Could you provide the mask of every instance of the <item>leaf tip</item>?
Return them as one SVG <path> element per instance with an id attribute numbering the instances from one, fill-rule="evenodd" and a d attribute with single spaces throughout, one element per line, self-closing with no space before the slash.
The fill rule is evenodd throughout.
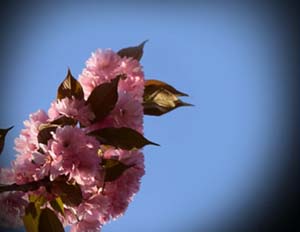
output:
<path id="1" fill-rule="evenodd" d="M 176 103 L 177 108 L 178 107 L 185 106 L 196 106 L 190 103 L 185 102 L 180 100 L 179 99 Z"/>
<path id="2" fill-rule="evenodd" d="M 67 73 L 68 77 L 70 75 L 72 75 L 70 68 L 71 67 L 68 67 Z"/>
<path id="3" fill-rule="evenodd" d="M 148 39 L 144 40 L 139 46 L 139 47 L 144 48 L 145 44 L 150 40 Z"/>
<path id="4" fill-rule="evenodd" d="M 185 97 L 189 97 L 189 95 L 183 92 L 179 92 L 181 93 L 180 96 Z"/>
<path id="5" fill-rule="evenodd" d="M 181 101 L 180 101 L 178 105 L 179 106 L 187 106 L 194 107 L 195 105 Z"/>
<path id="6" fill-rule="evenodd" d="M 160 146 L 160 144 L 153 142 L 148 140 L 148 143 L 149 145 Z"/>
<path id="7" fill-rule="evenodd" d="M 14 125 L 6 129 L 7 132 L 14 128 Z"/>

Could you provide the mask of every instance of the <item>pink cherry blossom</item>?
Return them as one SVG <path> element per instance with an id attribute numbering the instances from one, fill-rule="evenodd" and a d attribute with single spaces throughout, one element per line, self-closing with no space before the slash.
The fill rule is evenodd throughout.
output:
<path id="1" fill-rule="evenodd" d="M 144 74 L 142 70 L 142 67 L 138 61 L 131 58 L 122 58 L 116 53 L 109 49 L 103 50 L 98 49 L 91 56 L 86 63 L 86 67 L 83 71 L 78 80 L 82 86 L 84 90 L 85 96 L 88 97 L 94 88 L 99 85 L 110 81 L 115 78 L 119 74 L 126 74 L 126 78 L 120 80 L 118 88 L 119 93 L 129 93 L 132 97 L 142 103 L 142 99 L 144 87 Z"/>
<path id="2" fill-rule="evenodd" d="M 143 132 L 143 107 L 141 103 L 137 100 L 132 98 L 131 94 L 125 93 L 121 93 L 123 94 L 119 94 L 119 99 L 114 109 L 107 118 L 111 118 L 112 121 L 113 119 L 113 126 L 116 127 L 128 127 L 138 131 L 141 133 Z"/>
<path id="3" fill-rule="evenodd" d="M 121 58 L 115 53 L 110 49 L 102 50 L 98 48 L 86 62 L 86 67 L 79 78 L 79 81 L 83 88 L 86 97 L 88 97 L 94 88 L 99 85 L 109 81 L 113 79 L 116 75 L 120 74 L 119 70 L 120 68 Z"/>
<path id="4" fill-rule="evenodd" d="M 141 103 L 143 98 L 144 88 L 144 74 L 142 70 L 142 67 L 138 61 L 132 58 L 122 58 L 120 69 L 119 73 L 125 73 L 127 77 L 123 80 L 120 81 L 119 86 L 119 92 L 123 92 L 131 94 L 133 98 Z"/>
<path id="5" fill-rule="evenodd" d="M 108 215 L 110 208 L 109 210 L 110 205 L 107 197 L 100 193 L 98 193 L 93 195 L 89 198 L 84 201 L 76 210 L 78 219 L 79 219 L 79 223 L 73 226 L 71 231 L 83 231 L 87 232 L 92 231 L 96 231 L 94 232 L 100 231 L 100 229 L 105 222 L 103 219 L 104 215 Z"/>
<path id="6" fill-rule="evenodd" d="M 118 74 L 122 73 L 126 74 L 126 78 L 119 81 L 118 92 L 118 100 L 116 106 L 104 120 L 90 126 L 87 130 L 93 130 L 105 127 L 129 127 L 143 133 L 143 111 L 142 100 L 144 88 L 144 76 L 141 65 L 135 60 L 131 58 L 121 58 L 111 50 L 97 50 L 87 62 L 85 68 L 79 78 L 79 81 L 83 87 L 86 99 L 95 87 L 111 80 Z M 139 151 L 126 151 L 118 149 L 110 149 L 104 153 L 104 158 L 114 158 L 119 160 L 125 164 L 134 166 L 127 170 L 116 180 L 112 182 L 106 182 L 102 197 L 106 199 L 107 203 L 109 204 L 108 211 L 101 216 L 102 224 L 108 222 L 110 219 L 115 218 L 123 214 L 131 201 L 133 196 L 139 189 L 141 177 L 144 175 L 144 159 L 143 154 Z M 79 225 L 86 225 L 82 221 Z"/>
<path id="7" fill-rule="evenodd" d="M 48 118 L 47 114 L 42 110 L 38 110 L 37 112 L 30 114 L 29 119 L 29 120 L 24 121 L 25 129 L 22 130 L 20 135 L 19 138 L 15 138 L 15 150 L 21 155 L 29 153 L 31 153 L 37 149 L 39 145 L 38 144 L 37 136 L 39 131 L 39 126 L 42 124 L 47 122 Z"/>
<path id="8" fill-rule="evenodd" d="M 48 109 L 49 120 L 52 121 L 60 117 L 61 116 L 66 116 L 78 120 L 82 125 L 86 126 L 90 125 L 95 116 L 91 111 L 89 107 L 83 100 L 79 100 L 72 97 L 72 99 L 68 98 L 64 98 L 60 100 L 56 100 L 51 103 L 51 106 L 49 110 Z"/>
<path id="9" fill-rule="evenodd" d="M 105 186 L 104 193 L 109 199 L 110 205 L 109 209 L 110 209 L 109 217 L 114 219 L 120 216 L 124 213 L 127 208 L 133 197 L 139 190 L 141 177 L 145 174 L 144 167 L 144 158 L 143 154 L 139 151 L 127 151 L 119 149 L 109 149 L 104 153 L 104 157 L 107 159 L 113 158 L 118 160 L 127 165 L 132 166 L 128 169 L 116 180 L 112 182 L 107 182 Z"/>
<path id="10" fill-rule="evenodd" d="M 99 49 L 88 59 L 79 80 L 84 90 L 85 100 L 78 100 L 73 97 L 53 101 L 47 115 L 44 111 L 40 110 L 30 116 L 29 120 L 24 122 L 25 128 L 21 132 L 20 136 L 15 141 L 15 149 L 18 153 L 11 170 L 5 169 L 0 169 L 0 183 L 7 184 L 15 183 L 22 184 L 47 178 L 52 181 L 61 176 L 68 177 L 68 180 L 74 182 L 81 188 L 82 200 L 80 204 L 76 206 L 64 205 L 65 214 L 64 216 L 56 212 L 57 216 L 65 226 L 71 225 L 71 232 L 92 232 L 100 231 L 102 226 L 109 221 L 123 215 L 134 196 L 139 190 L 141 178 L 144 174 L 144 154 L 139 150 L 128 151 L 111 147 L 103 151 L 102 155 L 97 154 L 101 145 L 95 137 L 89 136 L 87 132 L 106 127 L 129 127 L 143 134 L 143 108 L 142 104 L 144 87 L 144 75 L 142 67 L 138 61 L 132 58 L 121 57 L 110 49 L 103 50 Z M 95 116 L 85 101 L 96 86 L 109 82 L 119 74 L 126 74 L 126 78 L 120 79 L 118 87 L 118 100 L 114 108 L 104 120 L 94 123 Z M 18 220 L 14 223 L 8 218 L 15 219 L 11 215 L 23 216 L 29 194 L 43 195 L 46 200 L 54 199 L 55 195 L 42 186 L 38 189 L 27 193 L 20 193 L 0 194 L 0 203 L 10 207 L 0 212 L 0 224 L 4 223 L 18 224 Z M 66 116 L 78 120 L 81 124 L 75 126 L 61 125 L 51 132 L 52 137 L 44 144 L 39 144 L 37 138 L 41 124 L 48 123 L 62 116 Z M 126 170 L 116 180 L 104 183 L 105 169 L 101 165 L 104 159 L 116 159 L 131 167 Z M 43 207 L 52 207 L 48 201 Z"/>
<path id="11" fill-rule="evenodd" d="M 105 50 L 98 50 L 90 57 L 86 63 L 86 67 L 83 71 L 79 78 L 79 80 L 84 90 L 86 98 L 87 98 L 95 87 L 103 83 L 108 82 L 113 79 L 116 75 L 121 73 L 126 74 L 126 78 L 119 81 L 118 90 L 118 101 L 113 111 L 102 121 L 90 126 L 89 131 L 111 126 L 118 127 L 129 127 L 138 131 L 143 132 L 143 109 L 142 102 L 144 87 L 144 74 L 141 65 L 137 60 L 130 58 L 122 58 L 116 53 L 109 49 Z"/>
<path id="12" fill-rule="evenodd" d="M 15 175 L 13 170 L 8 168 L 0 168 L 0 184 L 11 184 L 15 183 Z"/>
<path id="13" fill-rule="evenodd" d="M 127 93 L 121 93 L 120 95 L 119 93 L 119 98 L 117 103 L 115 107 L 106 118 L 102 121 L 96 123 L 87 128 L 88 131 L 92 131 L 103 128 L 108 127 L 128 127 L 133 129 L 141 133 L 143 132 L 143 108 L 142 104 L 138 101 L 134 99 L 133 99 L 131 95 Z"/>
<path id="14" fill-rule="evenodd" d="M 31 161 L 35 166 L 35 172 L 33 175 L 34 180 L 40 180 L 48 176 L 49 176 L 50 171 L 52 162 L 52 159 L 49 153 L 42 153 L 37 151 L 32 154 L 32 161 Z M 46 146 L 42 146 L 42 150 L 43 152 L 47 151 L 47 147 Z"/>
<path id="15" fill-rule="evenodd" d="M 79 128 L 74 127 L 70 126 L 66 126 L 61 128 L 57 128 L 56 132 L 53 136 L 53 140 L 49 141 L 49 153 L 52 159 L 50 174 L 50 179 L 54 179 L 60 175 L 68 175 L 72 179 L 76 180 L 77 184 L 83 185 L 94 181 L 100 166 L 100 159 L 97 154 L 100 145 L 98 141 L 93 137 L 87 136 L 84 131 Z"/>
<path id="16" fill-rule="evenodd" d="M 18 153 L 15 160 L 12 163 L 15 175 L 15 180 L 17 184 L 21 184 L 35 180 L 34 177 L 36 173 L 36 165 L 32 161 L 33 155 L 39 148 L 37 137 L 39 130 L 40 125 L 47 122 L 48 118 L 47 114 L 44 111 L 40 110 L 30 115 L 30 118 L 24 122 L 25 128 L 21 132 L 20 136 L 15 139 L 15 149 Z"/>

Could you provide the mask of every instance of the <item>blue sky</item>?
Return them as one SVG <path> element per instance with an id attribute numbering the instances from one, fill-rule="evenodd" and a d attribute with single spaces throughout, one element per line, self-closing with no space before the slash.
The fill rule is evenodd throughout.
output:
<path id="1" fill-rule="evenodd" d="M 148 38 L 142 61 L 146 77 L 158 79 L 169 83 L 183 92 L 189 93 L 190 97 L 183 99 L 196 107 L 181 108 L 161 117 L 145 117 L 145 134 L 147 138 L 160 144 L 162 147 L 148 147 L 144 148 L 146 173 L 142 180 L 141 189 L 123 217 L 104 226 L 103 232 L 139 231 L 148 232 L 153 231 L 160 232 L 171 231 L 178 232 L 199 229 L 207 231 L 223 223 L 238 220 L 242 211 L 254 204 L 259 204 L 258 196 L 263 201 L 268 198 L 268 192 L 275 180 L 274 175 L 279 170 L 281 157 L 277 156 L 270 157 L 270 151 L 276 150 L 279 141 L 284 142 L 279 132 L 283 127 L 285 90 L 283 82 L 278 78 L 282 73 L 280 51 L 281 42 L 278 36 L 277 20 L 267 9 L 256 7 L 226 6 L 207 4 L 142 4 L 130 3 L 126 4 L 76 3 L 67 2 L 43 5 L 34 3 L 24 11 L 19 11 L 17 19 L 10 18 L 10 28 L 7 33 L 3 60 L 0 71 L 2 78 L 0 95 L 2 109 L 0 127 L 16 126 L 8 136 L 5 150 L 0 158 L 1 166 L 8 166 L 10 161 L 14 158 L 13 141 L 23 127 L 22 122 L 27 119 L 29 114 L 41 108 L 47 110 L 55 96 L 57 87 L 64 78 L 69 66 L 76 78 L 80 74 L 88 57 L 96 48 L 111 48 L 116 51 L 121 48 L 138 44 Z"/>

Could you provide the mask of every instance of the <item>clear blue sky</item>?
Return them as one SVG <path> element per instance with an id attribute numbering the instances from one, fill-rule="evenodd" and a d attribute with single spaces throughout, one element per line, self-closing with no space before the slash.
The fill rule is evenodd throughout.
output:
<path id="1" fill-rule="evenodd" d="M 10 29 L 5 31 L 5 48 L 1 63 L 1 116 L 0 127 L 16 126 L 8 136 L 5 150 L 0 158 L 1 166 L 7 166 L 14 156 L 13 141 L 23 127 L 22 122 L 28 118 L 29 113 L 41 108 L 47 110 L 51 102 L 55 97 L 57 87 L 66 75 L 66 71 L 69 66 L 77 78 L 84 67 L 84 62 L 96 48 L 111 48 L 116 51 L 124 47 L 138 44 L 148 38 L 142 62 L 146 77 L 159 79 L 169 83 L 181 90 L 191 95 L 185 99 L 196 107 L 181 108 L 161 117 L 145 117 L 145 136 L 162 146 L 144 148 L 146 171 L 140 190 L 124 216 L 104 226 L 103 232 L 142 232 L 190 231 L 200 229 L 207 231 L 225 222 L 237 220 L 244 211 L 253 204 L 258 204 L 257 196 L 264 201 L 268 198 L 268 189 L 272 187 L 273 176 L 279 169 L 280 157 L 270 157 L 270 149 L 277 149 L 276 144 L 282 140 L 279 133 L 284 118 L 283 104 L 286 94 L 277 76 L 281 75 L 280 39 L 277 35 L 276 20 L 267 9 L 252 7 L 170 3 L 162 4 L 116 4 L 58 2 L 51 4 L 29 4 L 24 11 L 21 6 L 14 8 L 19 15 L 8 19 Z"/>

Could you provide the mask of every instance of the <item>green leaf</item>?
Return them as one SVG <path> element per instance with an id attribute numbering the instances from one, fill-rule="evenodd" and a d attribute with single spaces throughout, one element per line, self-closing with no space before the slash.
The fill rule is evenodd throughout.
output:
<path id="1" fill-rule="evenodd" d="M 143 50 L 145 43 L 149 40 L 146 40 L 137 46 L 130 47 L 124 48 L 118 51 L 117 54 L 121 57 L 130 57 L 135 59 L 139 61 L 140 61 L 141 57 L 142 59 L 143 54 Z"/>
<path id="2" fill-rule="evenodd" d="M 39 215 L 40 207 L 36 207 L 38 206 L 33 202 L 30 202 L 26 208 L 25 209 L 25 214 L 28 215 L 26 214 L 31 214 L 33 218 L 35 218 Z"/>
<path id="3" fill-rule="evenodd" d="M 43 196 L 39 195 L 32 194 L 28 196 L 29 202 L 29 203 L 25 209 L 25 214 L 23 217 L 23 221 L 25 228 L 27 232 L 38 232 L 38 227 L 39 219 L 41 212 L 41 206 L 43 206 L 46 201 L 46 200 Z"/>
<path id="4" fill-rule="evenodd" d="M 78 121 L 76 119 L 65 116 L 60 116 L 60 117 L 52 121 L 50 124 L 64 126 L 68 125 L 73 126 L 75 126 L 76 125 Z"/>
<path id="5" fill-rule="evenodd" d="M 159 116 L 163 114 L 167 113 L 179 107 L 184 106 L 193 106 L 192 104 L 186 103 L 180 100 L 177 96 L 179 94 L 175 94 L 166 89 L 162 88 L 158 88 L 157 90 L 148 95 L 144 96 L 144 103 L 143 101 L 144 113 L 146 115 L 150 115 Z"/>
<path id="6" fill-rule="evenodd" d="M 5 142 L 5 138 L 8 132 L 9 131 L 14 127 L 12 126 L 6 129 L 0 129 L 0 154 L 2 153 L 4 146 Z"/>
<path id="7" fill-rule="evenodd" d="M 27 232 L 38 232 L 38 224 L 40 213 L 40 208 L 36 208 L 36 207 L 35 203 L 31 202 L 30 202 L 25 209 L 25 214 L 23 217 L 23 221 L 25 228 Z"/>
<path id="8" fill-rule="evenodd" d="M 79 100 L 83 100 L 84 98 L 84 93 L 82 88 L 80 84 L 72 75 L 70 69 L 68 69 L 68 72 L 66 77 L 62 83 L 60 85 L 57 92 L 57 99 L 62 99 L 67 97 L 70 98 L 73 96 L 77 99 Z"/>
<path id="9" fill-rule="evenodd" d="M 91 109 L 95 115 L 95 120 L 93 121 L 99 121 L 105 118 L 111 111 L 115 106 L 117 102 L 118 98 L 118 83 L 120 79 L 121 78 L 125 76 L 123 75 L 118 75 L 118 76 L 111 81 L 112 82 L 102 84 L 94 88 L 87 101 L 90 105 Z"/>
<path id="10" fill-rule="evenodd" d="M 111 182 L 119 178 L 123 173 L 125 171 L 134 165 L 126 165 L 123 163 L 117 160 L 113 159 L 103 159 L 103 161 L 102 165 L 105 171 L 105 175 L 104 180 L 106 182 Z"/>
<path id="11" fill-rule="evenodd" d="M 52 193 L 61 198 L 62 201 L 65 205 L 70 206 L 78 206 L 82 201 L 82 193 L 79 185 L 77 184 L 72 184 L 67 182 L 66 178 L 58 178 L 52 182 L 51 191 Z"/>
<path id="12" fill-rule="evenodd" d="M 135 148 L 139 149 L 145 146 L 146 145 L 150 144 L 159 146 L 159 145 L 146 139 L 145 137 L 138 132 L 130 128 L 123 127 L 119 128 L 115 128 L 111 127 L 112 128 L 105 128 L 94 131 L 89 133 L 88 135 L 93 136 L 94 136 L 99 140 L 101 144 L 107 145 L 111 145 L 115 147 L 127 150 L 130 150 Z"/>
<path id="13" fill-rule="evenodd" d="M 176 96 L 188 96 L 188 94 L 182 92 L 176 89 L 172 86 L 164 82 L 158 80 L 154 80 L 152 79 L 150 80 L 146 80 L 145 83 L 144 95 L 144 99 L 148 99 L 148 97 L 152 95 L 155 91 L 162 89 L 168 90 L 168 91 Z"/>
<path id="14" fill-rule="evenodd" d="M 57 197 L 51 201 L 50 200 L 50 204 L 54 210 L 62 214 L 63 216 L 64 214 L 64 205 L 62 199 L 59 197 Z"/>
<path id="15" fill-rule="evenodd" d="M 39 128 L 39 132 L 37 137 L 38 141 L 38 143 L 47 144 L 48 140 L 52 138 L 52 136 L 51 132 L 55 132 L 58 126 L 57 125 L 45 124 L 41 124 Z"/>
<path id="16" fill-rule="evenodd" d="M 56 215 L 52 210 L 48 208 L 44 208 L 41 212 L 39 220 L 38 231 L 39 232 L 64 232 L 64 230 L 63 226 L 61 222 Z"/>
<path id="17" fill-rule="evenodd" d="M 27 198 L 29 198 L 29 202 L 33 202 L 36 206 L 38 208 L 40 208 L 46 201 L 45 197 L 41 195 L 32 194 Z"/>

